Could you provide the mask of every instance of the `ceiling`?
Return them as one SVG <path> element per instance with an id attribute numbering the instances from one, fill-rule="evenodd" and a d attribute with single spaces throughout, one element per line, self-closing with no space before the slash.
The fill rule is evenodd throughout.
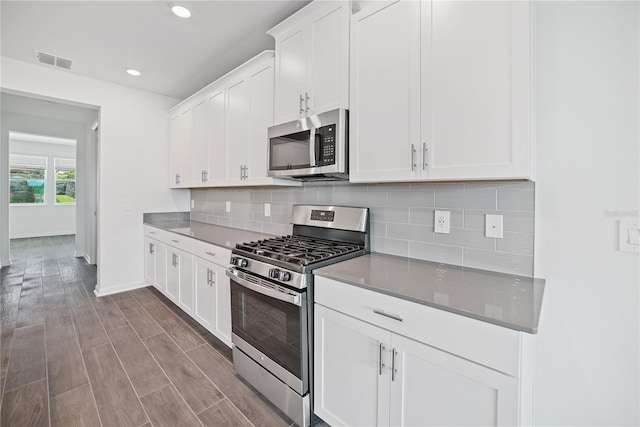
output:
<path id="1" fill-rule="evenodd" d="M 173 2 L 163 1 L 11 1 L 1 0 L 0 5 L 0 53 L 4 56 L 45 66 L 36 61 L 35 50 L 74 61 L 70 72 L 181 99 L 185 98 L 265 49 L 274 49 L 274 40 L 265 32 L 307 4 L 309 0 L 207 1 Z M 174 4 L 184 5 L 192 11 L 192 18 L 182 20 L 171 13 L 170 6 Z M 131 77 L 124 72 L 128 67 L 142 71 L 142 77 Z"/>
<path id="2" fill-rule="evenodd" d="M 51 100 L 47 100 L 35 98 L 8 93 L 0 93 L 0 102 L 2 114 L 8 112 L 40 117 L 71 122 L 87 124 L 91 124 L 98 118 L 98 110 L 89 108 L 81 107 Z"/>

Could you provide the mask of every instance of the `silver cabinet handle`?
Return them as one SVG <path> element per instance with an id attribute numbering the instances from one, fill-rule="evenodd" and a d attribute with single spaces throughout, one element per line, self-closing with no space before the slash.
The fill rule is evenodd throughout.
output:
<path id="1" fill-rule="evenodd" d="M 395 381 L 396 371 L 397 373 L 396 362 L 397 351 L 394 347 L 394 349 L 392 349 L 392 365 L 391 369 L 392 375 L 392 381 Z"/>
<path id="2" fill-rule="evenodd" d="M 209 269 L 207 269 L 207 285 L 211 285 L 211 270 Z"/>
<path id="3" fill-rule="evenodd" d="M 427 158 L 428 153 L 428 149 L 426 143 L 423 143 L 423 164 L 422 169 L 425 171 L 428 165 L 428 156 Z"/>
<path id="4" fill-rule="evenodd" d="M 382 375 L 383 371 L 383 369 L 385 366 L 383 360 L 384 353 L 385 347 L 383 343 L 379 343 L 379 375 Z"/>
<path id="5" fill-rule="evenodd" d="M 373 312 L 376 314 L 380 315 L 402 322 L 403 320 L 400 316 L 392 314 L 387 313 L 382 310 L 378 309 L 374 309 Z"/>
<path id="6" fill-rule="evenodd" d="M 308 112 L 309 110 L 309 104 L 310 98 L 307 92 L 305 92 L 305 111 Z"/>
<path id="7" fill-rule="evenodd" d="M 179 243 L 179 240 L 172 239 L 172 242 L 177 243 Z"/>
<path id="8" fill-rule="evenodd" d="M 176 255 L 172 253 L 172 266 L 176 267 L 174 266 L 176 266 L 175 256 Z"/>
<path id="9" fill-rule="evenodd" d="M 176 174 L 176 179 L 175 177 L 176 184 L 180 184 L 181 180 L 181 176 L 180 174 Z"/>
<path id="10" fill-rule="evenodd" d="M 305 112 L 303 105 L 304 99 L 302 94 L 300 94 L 299 97 L 299 113 L 302 114 Z"/>
<path id="11" fill-rule="evenodd" d="M 416 167 L 415 156 L 416 151 L 415 148 L 414 144 L 411 144 L 411 170 L 414 171 Z"/>
<path id="12" fill-rule="evenodd" d="M 155 244 L 151 243 L 149 245 L 149 252 L 150 254 L 154 254 L 155 250 L 154 252 L 154 245 Z"/>
<path id="13" fill-rule="evenodd" d="M 153 231 L 149 231 L 149 234 L 157 234 Z"/>
<path id="14" fill-rule="evenodd" d="M 211 256 L 214 257 L 216 256 L 216 253 L 215 253 L 208 251 L 204 253 L 206 253 L 206 254 Z"/>
<path id="15" fill-rule="evenodd" d="M 204 172 L 204 182 L 208 182 L 208 172 L 206 169 Z"/>
<path id="16" fill-rule="evenodd" d="M 212 270 L 211 271 L 211 286 L 214 287 L 212 286 L 216 285 L 216 275 L 217 273 Z"/>

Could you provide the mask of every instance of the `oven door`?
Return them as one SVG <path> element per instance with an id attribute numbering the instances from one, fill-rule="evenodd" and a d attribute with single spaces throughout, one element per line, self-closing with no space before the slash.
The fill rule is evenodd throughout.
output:
<path id="1" fill-rule="evenodd" d="M 307 290 L 294 290 L 286 288 L 269 280 L 244 271 L 231 268 L 226 271 L 231 283 L 232 339 L 234 346 L 258 363 L 302 396 L 308 392 L 308 370 L 309 366 L 307 330 Z"/>

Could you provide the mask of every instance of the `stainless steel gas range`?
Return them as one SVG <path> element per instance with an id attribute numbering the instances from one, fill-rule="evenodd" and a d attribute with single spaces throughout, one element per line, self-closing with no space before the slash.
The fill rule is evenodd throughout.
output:
<path id="1" fill-rule="evenodd" d="M 301 427 L 309 426 L 311 419 L 311 395 L 313 377 L 313 269 L 369 253 L 369 208 L 305 205 L 294 205 L 292 213 L 293 234 L 291 235 L 236 245 L 232 252 L 231 267 L 226 271 L 231 280 L 233 361 L 235 371 Z"/>

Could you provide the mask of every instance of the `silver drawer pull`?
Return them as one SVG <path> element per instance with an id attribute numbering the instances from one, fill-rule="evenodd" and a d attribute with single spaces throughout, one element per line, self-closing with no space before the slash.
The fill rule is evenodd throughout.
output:
<path id="1" fill-rule="evenodd" d="M 400 316 L 392 314 L 387 313 L 382 310 L 376 309 L 375 309 L 372 311 L 376 314 L 380 315 L 402 322 L 403 320 Z"/>
<path id="2" fill-rule="evenodd" d="M 179 243 L 179 240 L 176 240 L 172 239 L 172 242 L 177 243 Z"/>
<path id="3" fill-rule="evenodd" d="M 150 231 L 147 233 L 152 234 L 157 234 L 153 231 Z"/>
<path id="4" fill-rule="evenodd" d="M 205 254 L 215 257 L 216 255 L 217 254 L 209 251 L 208 251 L 204 253 L 207 253 Z"/>

